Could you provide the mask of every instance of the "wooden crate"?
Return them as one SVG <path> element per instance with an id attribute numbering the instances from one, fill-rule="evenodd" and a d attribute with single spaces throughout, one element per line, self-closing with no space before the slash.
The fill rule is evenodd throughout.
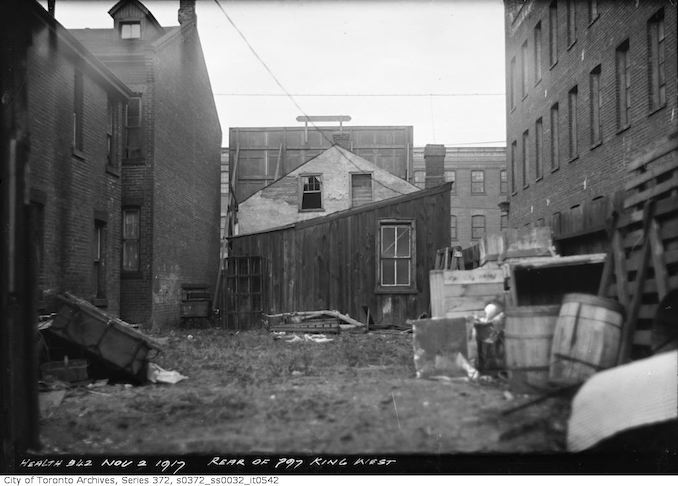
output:
<path id="1" fill-rule="evenodd" d="M 626 317 L 624 324 L 624 337 L 619 358 L 620 363 L 632 358 L 641 358 L 652 354 L 657 346 L 657 329 L 653 326 L 659 303 L 673 290 L 678 289 L 678 132 L 674 132 L 657 143 L 627 166 L 628 175 L 621 207 L 617 207 L 617 218 L 612 231 L 606 277 L 601 289 L 625 305 Z"/>
<path id="2" fill-rule="evenodd" d="M 482 314 L 487 303 L 495 299 L 503 300 L 504 294 L 504 282 L 505 276 L 504 269 L 496 265 L 488 265 L 471 270 L 433 270 L 429 272 L 431 299 L 431 314 L 433 318 L 454 317 L 464 317 L 475 313 Z"/>

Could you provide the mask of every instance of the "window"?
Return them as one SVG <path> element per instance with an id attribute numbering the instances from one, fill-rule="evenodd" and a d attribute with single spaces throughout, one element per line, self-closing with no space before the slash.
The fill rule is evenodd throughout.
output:
<path id="1" fill-rule="evenodd" d="M 456 241 L 458 237 L 457 230 L 457 216 L 455 215 L 451 215 L 450 220 L 450 237 L 451 241 Z"/>
<path id="2" fill-rule="evenodd" d="M 600 116 L 601 110 L 600 81 L 601 69 L 600 65 L 590 72 L 590 102 L 591 124 L 591 145 L 598 145 L 601 141 L 601 118 Z"/>
<path id="3" fill-rule="evenodd" d="M 508 192 L 507 181 L 507 172 L 505 169 L 501 169 L 503 170 L 500 170 L 500 194 L 505 194 Z"/>
<path id="4" fill-rule="evenodd" d="M 534 68 L 535 84 L 541 80 L 542 76 L 542 37 L 541 22 L 538 22 L 534 30 Z"/>
<path id="5" fill-rule="evenodd" d="M 576 42 L 577 31 L 576 30 L 576 0 L 567 0 L 567 37 L 568 47 L 569 47 Z"/>
<path id="6" fill-rule="evenodd" d="M 599 16 L 598 5 L 598 1 L 596 0 L 588 0 L 588 16 L 589 24 L 594 22 L 598 17 Z"/>
<path id="7" fill-rule="evenodd" d="M 143 157 L 142 144 L 142 134 L 141 130 L 142 122 L 142 102 L 141 97 L 133 97 L 129 99 L 126 112 L 126 158 L 131 159 Z"/>
<path id="8" fill-rule="evenodd" d="M 561 232 L 561 213 L 559 212 L 554 212 L 552 216 L 551 225 L 552 231 L 556 234 L 560 234 Z"/>
<path id="9" fill-rule="evenodd" d="M 74 76 L 74 87 L 73 110 L 73 131 L 72 146 L 74 150 L 83 151 L 83 111 L 84 103 L 83 80 L 82 72 L 76 70 Z"/>
<path id="10" fill-rule="evenodd" d="M 511 147 L 511 189 L 512 193 L 515 193 L 517 189 L 516 186 L 516 170 L 517 142 L 513 140 Z"/>
<path id="11" fill-rule="evenodd" d="M 116 168 L 119 164 L 119 103 L 115 100 L 109 98 L 107 105 L 107 119 L 106 140 L 107 160 L 108 166 Z"/>
<path id="12" fill-rule="evenodd" d="M 135 22 L 120 22 L 120 35 L 122 39 L 141 39 L 141 25 L 139 21 Z"/>
<path id="13" fill-rule="evenodd" d="M 373 197 L 372 192 L 372 175 L 368 173 L 364 174 L 351 174 L 351 199 L 352 207 L 356 207 L 371 202 Z"/>
<path id="14" fill-rule="evenodd" d="M 123 209 L 122 248 L 122 268 L 123 272 L 136 272 L 140 271 L 140 208 L 136 207 L 132 207 Z"/>
<path id="15" fill-rule="evenodd" d="M 414 227 L 412 221 L 381 221 L 379 226 L 379 274 L 378 279 L 380 287 L 413 287 L 414 249 Z"/>
<path id="16" fill-rule="evenodd" d="M 558 59 L 558 27 L 557 4 L 557 0 L 555 0 L 550 4 L 549 13 L 549 58 L 551 66 L 557 63 Z"/>
<path id="17" fill-rule="evenodd" d="M 577 109 L 578 90 L 576 86 L 570 90 L 568 94 L 568 110 L 569 118 L 568 122 L 569 134 L 569 158 L 573 159 L 578 156 L 577 119 L 578 114 Z"/>
<path id="18" fill-rule="evenodd" d="M 472 215 L 472 232 L 471 236 L 473 240 L 479 239 L 485 236 L 485 215 Z"/>
<path id="19" fill-rule="evenodd" d="M 551 133 L 550 141 L 551 145 L 551 170 L 556 170 L 559 166 L 559 161 L 560 157 L 559 152 L 559 107 L 557 103 L 551 107 L 550 113 Z"/>
<path id="20" fill-rule="evenodd" d="M 415 171 L 414 174 L 414 181 L 415 185 L 421 188 L 423 188 L 425 184 L 425 171 Z"/>
<path id="21" fill-rule="evenodd" d="M 529 155 L 529 131 L 523 131 L 522 140 L 522 179 L 523 189 L 529 186 L 528 179 Z"/>
<path id="22" fill-rule="evenodd" d="M 666 104 L 665 54 L 665 25 L 663 11 L 661 9 L 648 23 L 648 62 L 649 84 L 649 106 L 651 111 L 658 109 Z"/>
<path id="23" fill-rule="evenodd" d="M 630 83 L 631 82 L 629 60 L 629 43 L 627 39 L 616 50 L 616 81 L 617 103 L 617 122 L 619 130 L 626 128 L 630 125 L 630 108 L 631 104 Z"/>
<path id="24" fill-rule="evenodd" d="M 541 117 L 535 122 L 535 180 L 540 180 L 543 176 L 543 122 Z"/>
<path id="25" fill-rule="evenodd" d="M 508 227 L 508 214 L 504 213 L 503 212 L 500 216 L 500 231 L 506 230 Z"/>
<path id="26" fill-rule="evenodd" d="M 485 194 L 484 177 L 484 171 L 480 170 L 471 170 L 471 194 Z"/>
<path id="27" fill-rule="evenodd" d="M 527 40 L 522 44 L 521 51 L 521 94 L 522 98 L 526 97 L 528 93 L 528 79 L 529 75 L 528 68 L 528 44 Z"/>
<path id="28" fill-rule="evenodd" d="M 322 184 L 320 175 L 302 175 L 300 179 L 301 183 L 301 192 L 300 209 L 301 211 L 308 210 L 317 210 L 322 209 Z"/>
<path id="29" fill-rule="evenodd" d="M 106 299 L 106 274 L 105 270 L 106 264 L 106 223 L 103 221 L 95 220 L 94 237 L 94 251 L 93 260 L 94 274 L 95 296 L 96 299 Z"/>
<path id="30" fill-rule="evenodd" d="M 509 85 L 509 89 L 510 105 L 511 109 L 515 109 L 515 63 L 516 65 L 515 57 L 513 57 L 510 62 Z"/>
<path id="31" fill-rule="evenodd" d="M 452 182 L 451 191 L 452 194 L 456 193 L 456 171 L 454 170 L 445 170 L 444 173 L 445 182 Z"/>

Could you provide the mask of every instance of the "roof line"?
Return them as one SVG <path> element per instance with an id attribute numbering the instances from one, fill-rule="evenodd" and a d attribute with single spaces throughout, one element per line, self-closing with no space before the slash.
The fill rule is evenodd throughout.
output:
<path id="1" fill-rule="evenodd" d="M 450 191 L 452 183 L 448 182 L 441 185 L 390 198 L 363 205 L 356 208 L 351 208 L 333 213 L 328 215 L 292 223 L 282 226 L 268 229 L 257 232 L 243 234 L 226 237 L 230 240 L 242 237 L 255 236 L 261 234 L 295 228 L 304 228 L 320 224 L 337 219 L 388 206 Z"/>
<path id="2" fill-rule="evenodd" d="M 131 97 L 133 94 L 132 90 L 121 80 L 101 61 L 74 36 L 50 14 L 35 0 L 32 0 L 32 6 L 33 14 L 42 21 L 61 38 L 65 45 L 71 49 L 75 54 L 84 59 L 96 74 L 125 97 Z"/>

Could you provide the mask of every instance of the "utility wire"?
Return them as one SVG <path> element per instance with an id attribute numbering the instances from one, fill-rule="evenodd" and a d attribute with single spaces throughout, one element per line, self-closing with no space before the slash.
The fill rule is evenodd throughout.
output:
<path id="1" fill-rule="evenodd" d="M 295 93 L 289 95 L 296 97 L 470 97 L 493 96 L 505 96 L 505 93 Z M 267 93 L 247 92 L 243 93 L 229 92 L 213 93 L 216 96 L 251 97 L 284 97 L 289 96 L 285 93 Z"/>
<path id="2" fill-rule="evenodd" d="M 225 17 L 245 43 L 251 52 L 262 65 L 273 79 L 278 86 L 292 102 L 301 113 L 308 118 L 307 114 L 284 86 L 265 62 L 259 55 L 243 33 L 224 9 L 219 0 L 215 0 L 215 2 Z M 374 178 L 374 182 L 391 191 L 401 195 L 409 194 L 387 186 Z M 321 135 L 330 145 L 334 145 L 333 141 L 328 138 L 315 123 L 309 122 Z M 363 169 L 350 159 L 339 149 L 339 152 L 343 158 L 357 169 L 361 170 Z"/>

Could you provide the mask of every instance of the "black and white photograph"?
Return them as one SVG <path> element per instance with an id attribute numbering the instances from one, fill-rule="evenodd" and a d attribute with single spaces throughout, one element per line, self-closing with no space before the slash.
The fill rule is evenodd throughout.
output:
<path id="1" fill-rule="evenodd" d="M 16 475 L 17 485 L 40 486 L 57 477 L 100 475 L 112 484 L 156 484 L 163 476 L 194 477 L 194 484 L 277 484 L 287 476 L 488 475 L 678 473 L 678 5 L 672 0 L 5 0 L 0 17 L 0 213 L 0 474 Z"/>

